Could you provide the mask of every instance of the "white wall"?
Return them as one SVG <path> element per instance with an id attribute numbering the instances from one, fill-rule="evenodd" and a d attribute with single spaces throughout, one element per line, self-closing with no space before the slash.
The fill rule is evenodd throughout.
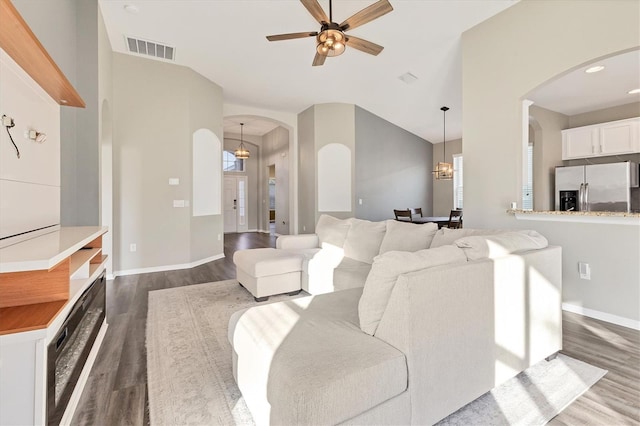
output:
<path id="1" fill-rule="evenodd" d="M 515 227 L 539 229 L 552 243 L 563 247 L 563 298 L 566 303 L 616 318 L 623 318 L 640 327 L 640 269 L 636 260 L 640 257 L 640 227 L 617 225 L 519 222 L 506 212 L 510 202 L 521 199 L 523 132 L 522 101 L 533 90 L 550 79 L 598 58 L 631 49 L 638 49 L 640 44 L 640 2 L 619 0 L 567 1 L 528 1 L 524 0 L 463 34 L 463 147 L 465 166 L 465 227 Z M 591 262 L 592 281 L 579 280 L 577 266 L 578 260 Z M 499 167 L 487 167 L 500 158 Z"/>
<path id="2" fill-rule="evenodd" d="M 222 240 L 217 237 L 223 233 L 222 215 L 192 217 L 190 207 L 173 208 L 173 200 L 190 200 L 192 192 L 192 133 L 201 128 L 210 129 L 222 142 L 222 92 L 221 88 L 188 68 L 149 59 L 114 53 L 113 58 L 114 197 L 114 269 L 121 274 L 188 267 L 205 260 L 221 257 L 223 252 Z M 176 186 L 168 185 L 169 178 L 179 178 L 180 184 Z M 130 252 L 130 244 L 137 244 L 136 252 Z"/>
<path id="3" fill-rule="evenodd" d="M 290 214 L 290 186 L 291 181 L 290 162 L 289 154 L 290 150 L 289 143 L 289 131 L 280 126 L 262 136 L 263 142 L 261 150 L 260 177 L 260 196 L 259 200 L 262 207 L 260 218 L 260 223 L 263 229 L 268 229 L 268 193 L 267 189 L 268 181 L 268 166 L 275 165 L 276 178 L 275 197 L 276 204 L 275 233 L 282 235 L 289 234 L 292 229 Z"/>
<path id="4" fill-rule="evenodd" d="M 433 182 L 433 216 L 449 216 L 453 207 L 453 180 L 436 180 L 432 178 Z M 446 142 L 446 161 L 453 164 L 453 154 L 462 154 L 462 140 L 459 139 Z M 443 161 L 444 147 L 444 143 L 438 143 L 433 145 L 433 158 L 431 172 L 435 169 L 437 163 Z"/>
<path id="5" fill-rule="evenodd" d="M 243 135 L 243 140 L 246 147 L 250 152 L 250 158 L 245 161 L 245 172 L 224 172 L 225 175 L 234 176 L 247 176 L 248 193 L 247 198 L 248 207 L 247 214 L 247 225 L 249 231 L 256 231 L 261 229 L 259 225 L 262 208 L 259 201 L 260 197 L 260 187 L 261 183 L 259 170 L 261 165 L 260 159 L 262 148 L 262 137 L 253 135 Z M 240 143 L 241 135 L 233 133 L 225 133 L 224 146 L 224 150 L 233 152 L 237 149 Z"/>
<path id="6" fill-rule="evenodd" d="M 16 237 L 21 240 L 20 234 L 58 225 L 60 224 L 60 107 L 4 50 L 0 49 L 0 112 L 14 120 L 14 127 L 9 129 L 12 138 L 2 125 L 0 137 L 0 238 Z M 42 144 L 24 137 L 24 132 L 34 130 L 47 134 L 47 140 Z M 0 241 L 4 245 L 8 241 Z M 16 238 L 10 240 L 16 243 Z"/>
<path id="7" fill-rule="evenodd" d="M 568 128 L 569 118 L 565 115 L 532 105 L 529 110 L 531 127 L 533 128 L 533 142 L 534 146 L 533 173 L 534 210 L 542 211 L 555 209 L 555 200 L 554 196 L 555 186 L 555 167 L 562 166 L 562 130 Z"/>
<path id="8" fill-rule="evenodd" d="M 243 105 L 225 103 L 223 107 L 224 111 L 223 117 L 239 116 L 251 116 L 270 119 L 277 123 L 288 131 L 289 145 L 288 156 L 290 177 L 289 184 L 289 233 L 297 233 L 298 225 L 298 209 L 299 205 L 298 198 L 298 181 L 296 177 L 298 173 L 298 135 L 298 119 L 297 114 L 271 110 Z"/>

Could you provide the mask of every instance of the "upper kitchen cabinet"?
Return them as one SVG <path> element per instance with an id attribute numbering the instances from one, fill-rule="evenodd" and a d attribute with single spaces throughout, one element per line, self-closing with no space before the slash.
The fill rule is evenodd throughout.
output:
<path id="1" fill-rule="evenodd" d="M 640 152 L 640 117 L 563 130 L 562 133 L 562 159 L 564 160 L 636 153 Z"/>

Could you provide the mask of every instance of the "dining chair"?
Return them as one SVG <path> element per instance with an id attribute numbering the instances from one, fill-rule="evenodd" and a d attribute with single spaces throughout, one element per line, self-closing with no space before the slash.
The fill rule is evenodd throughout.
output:
<path id="1" fill-rule="evenodd" d="M 412 209 L 408 209 L 410 212 L 412 216 L 416 215 L 420 215 L 418 216 L 423 217 L 422 210 L 421 208 L 414 208 Z"/>
<path id="2" fill-rule="evenodd" d="M 397 210 L 399 209 L 394 209 L 394 212 L 396 220 L 401 221 L 412 222 L 412 217 L 411 210 L 409 209 Z"/>
<path id="3" fill-rule="evenodd" d="M 462 214 L 462 210 L 460 209 L 454 209 L 456 210 L 451 210 L 447 227 L 451 229 L 456 229 L 461 228 L 463 227 Z"/>

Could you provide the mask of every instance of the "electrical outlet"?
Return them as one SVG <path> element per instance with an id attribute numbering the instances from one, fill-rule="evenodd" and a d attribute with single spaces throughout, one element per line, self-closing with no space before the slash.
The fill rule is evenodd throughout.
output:
<path id="1" fill-rule="evenodd" d="M 306 227 L 307 226 L 303 225 L 303 232 L 306 231 Z"/>
<path id="2" fill-rule="evenodd" d="M 217 234 L 217 240 L 220 241 L 221 241 L 221 234 Z"/>
<path id="3" fill-rule="evenodd" d="M 586 280 L 590 280 L 591 278 L 591 272 L 590 265 L 587 263 L 583 262 L 579 262 L 578 264 L 579 270 L 579 274 L 580 278 Z"/>
<path id="4" fill-rule="evenodd" d="M 361 198 L 357 201 L 359 201 L 359 205 L 362 205 L 363 204 L 363 200 Z"/>
<path id="5" fill-rule="evenodd" d="M 137 245 L 135 243 L 131 243 L 133 244 L 130 244 L 130 252 L 136 252 L 137 250 Z"/>

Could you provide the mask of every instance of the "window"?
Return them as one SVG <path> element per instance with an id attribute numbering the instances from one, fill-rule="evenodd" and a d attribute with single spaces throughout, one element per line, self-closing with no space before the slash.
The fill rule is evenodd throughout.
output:
<path id="1" fill-rule="evenodd" d="M 454 170 L 453 177 L 453 203 L 454 209 L 463 209 L 463 156 L 460 154 L 457 155 L 453 155 L 453 166 Z"/>
<path id="2" fill-rule="evenodd" d="M 523 186 L 522 199 L 522 210 L 533 210 L 533 144 L 529 144 L 527 148 L 527 176 L 526 181 Z"/>
<path id="3" fill-rule="evenodd" d="M 223 155 L 223 172 L 244 172 L 244 160 L 236 158 L 233 152 L 224 150 Z"/>

